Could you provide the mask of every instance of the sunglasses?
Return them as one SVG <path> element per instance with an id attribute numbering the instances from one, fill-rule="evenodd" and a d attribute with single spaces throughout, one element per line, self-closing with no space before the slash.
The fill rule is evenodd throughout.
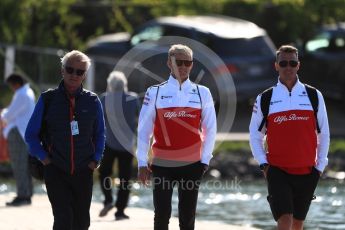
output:
<path id="1" fill-rule="evenodd" d="M 65 66 L 65 71 L 69 74 L 74 74 L 75 72 L 75 75 L 79 76 L 79 77 L 84 75 L 85 71 L 86 70 L 78 69 L 74 69 L 73 67 Z"/>
<path id="2" fill-rule="evenodd" d="M 294 60 L 286 61 L 288 60 L 284 60 L 282 61 L 281 61 L 278 63 L 280 67 L 284 67 L 283 68 L 288 66 L 289 65 L 291 67 L 297 67 L 298 63 L 299 62 Z"/>
<path id="3" fill-rule="evenodd" d="M 193 61 L 187 60 L 174 60 L 176 61 L 176 65 L 180 67 L 181 66 L 184 64 L 186 67 L 190 67 L 192 65 Z"/>

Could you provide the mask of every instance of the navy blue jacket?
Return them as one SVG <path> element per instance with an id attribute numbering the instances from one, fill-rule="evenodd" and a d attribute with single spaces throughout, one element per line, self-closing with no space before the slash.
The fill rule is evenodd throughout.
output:
<path id="1" fill-rule="evenodd" d="M 34 111 L 26 129 L 25 138 L 30 150 L 30 154 L 42 160 L 48 156 L 52 159 L 52 163 L 64 171 L 72 174 L 88 167 L 88 164 L 92 161 L 100 162 L 104 148 L 105 140 L 105 127 L 102 106 L 96 94 L 86 90 L 81 87 L 75 96 L 75 108 L 73 112 L 70 105 L 70 101 L 65 91 L 62 80 L 58 88 L 55 89 L 47 107 L 47 111 L 43 113 L 45 105 L 41 95 L 35 107 Z M 47 150 L 42 146 L 40 136 L 39 137 L 42 124 L 42 119 L 44 119 L 46 126 Z M 78 122 L 79 134 L 72 136 L 70 123 L 73 119 Z"/>
<path id="2" fill-rule="evenodd" d="M 103 107 L 106 129 L 106 145 L 114 150 L 133 153 L 134 155 L 135 136 L 137 125 L 137 119 L 139 112 L 140 106 L 139 99 L 136 93 L 130 92 L 108 92 L 101 95 L 100 98 Z M 116 113 L 116 116 L 113 115 Z"/>

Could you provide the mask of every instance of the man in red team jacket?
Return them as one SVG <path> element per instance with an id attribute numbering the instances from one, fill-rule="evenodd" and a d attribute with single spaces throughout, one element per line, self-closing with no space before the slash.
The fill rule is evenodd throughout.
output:
<path id="1" fill-rule="evenodd" d="M 172 71 L 167 81 L 149 88 L 145 95 L 139 118 L 138 133 L 138 144 L 137 153 L 139 170 L 138 175 L 140 181 L 147 184 L 152 170 L 153 178 L 154 226 L 154 230 L 167 230 L 171 213 L 171 204 L 174 185 L 178 187 L 179 204 L 178 205 L 180 229 L 193 230 L 194 226 L 199 184 L 212 156 L 216 133 L 216 116 L 212 96 L 208 88 L 194 83 L 190 81 L 189 75 L 193 65 L 193 52 L 188 46 L 177 44 L 169 48 L 167 65 Z M 147 154 L 151 146 L 152 151 L 152 161 L 148 163 Z M 150 144 L 151 136 L 155 137 L 152 146 Z"/>
<path id="2" fill-rule="evenodd" d="M 300 82 L 297 74 L 300 64 L 298 57 L 298 50 L 294 47 L 289 45 L 285 45 L 280 47 L 276 53 L 276 58 L 275 67 L 279 74 L 278 82 L 273 88 L 271 100 L 269 102 L 269 112 L 264 126 L 261 130 L 261 124 L 264 118 L 261 102 L 262 93 L 257 98 L 253 110 L 250 126 L 250 144 L 254 158 L 258 161 L 268 184 L 268 199 L 273 216 L 277 223 L 279 230 L 301 230 L 312 200 L 315 198 L 314 193 L 316 187 L 320 176 L 328 162 L 327 156 L 329 145 L 329 131 L 328 120 L 324 100 L 322 94 L 316 89 L 318 105 L 315 116 L 312 102 L 304 84 Z M 265 135 L 267 144 L 267 154 L 264 148 L 264 139 Z M 317 132 L 317 124 L 320 132 Z"/>

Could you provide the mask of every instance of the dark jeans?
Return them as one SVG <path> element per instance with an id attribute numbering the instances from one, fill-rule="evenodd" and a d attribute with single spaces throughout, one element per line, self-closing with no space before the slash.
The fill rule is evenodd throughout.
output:
<path id="1" fill-rule="evenodd" d="M 101 189 L 105 197 L 104 204 L 105 205 L 113 202 L 112 189 L 112 185 L 113 185 L 112 181 L 113 165 L 116 157 L 118 162 L 118 172 L 120 183 L 118 190 L 116 203 L 115 205 L 118 211 L 122 212 L 127 206 L 129 198 L 130 190 L 130 186 L 129 182 L 131 175 L 133 155 L 128 152 L 123 152 L 114 150 L 110 148 L 106 145 L 104 153 L 99 170 L 99 174 Z"/>
<path id="2" fill-rule="evenodd" d="M 173 191 L 173 186 L 178 185 L 178 197 L 179 201 L 178 206 L 180 230 L 193 230 L 195 223 L 195 217 L 198 195 L 198 190 L 205 166 L 199 162 L 188 165 L 179 167 L 168 167 L 152 166 L 153 173 L 153 177 L 152 181 L 153 185 L 153 189 L 154 215 L 154 230 L 168 230 L 169 220 L 171 216 L 171 203 Z"/>
<path id="3" fill-rule="evenodd" d="M 87 168 L 78 172 L 73 175 L 64 172 L 52 164 L 47 165 L 49 166 L 45 166 L 45 182 L 49 199 L 51 204 L 54 217 L 54 223 L 53 230 L 87 230 L 90 225 L 90 216 L 89 212 L 91 203 L 93 180 L 93 172 L 91 169 Z"/>

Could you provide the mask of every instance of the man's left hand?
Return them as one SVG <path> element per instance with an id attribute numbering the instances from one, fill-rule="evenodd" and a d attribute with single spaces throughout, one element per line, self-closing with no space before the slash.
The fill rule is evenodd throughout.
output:
<path id="1" fill-rule="evenodd" d="M 209 167 L 207 164 L 203 163 L 202 162 L 203 168 L 203 174 L 205 174 Z"/>
<path id="2" fill-rule="evenodd" d="M 98 166 L 98 164 L 94 161 L 90 161 L 92 162 L 89 162 L 88 166 L 91 170 L 95 170 Z"/>

